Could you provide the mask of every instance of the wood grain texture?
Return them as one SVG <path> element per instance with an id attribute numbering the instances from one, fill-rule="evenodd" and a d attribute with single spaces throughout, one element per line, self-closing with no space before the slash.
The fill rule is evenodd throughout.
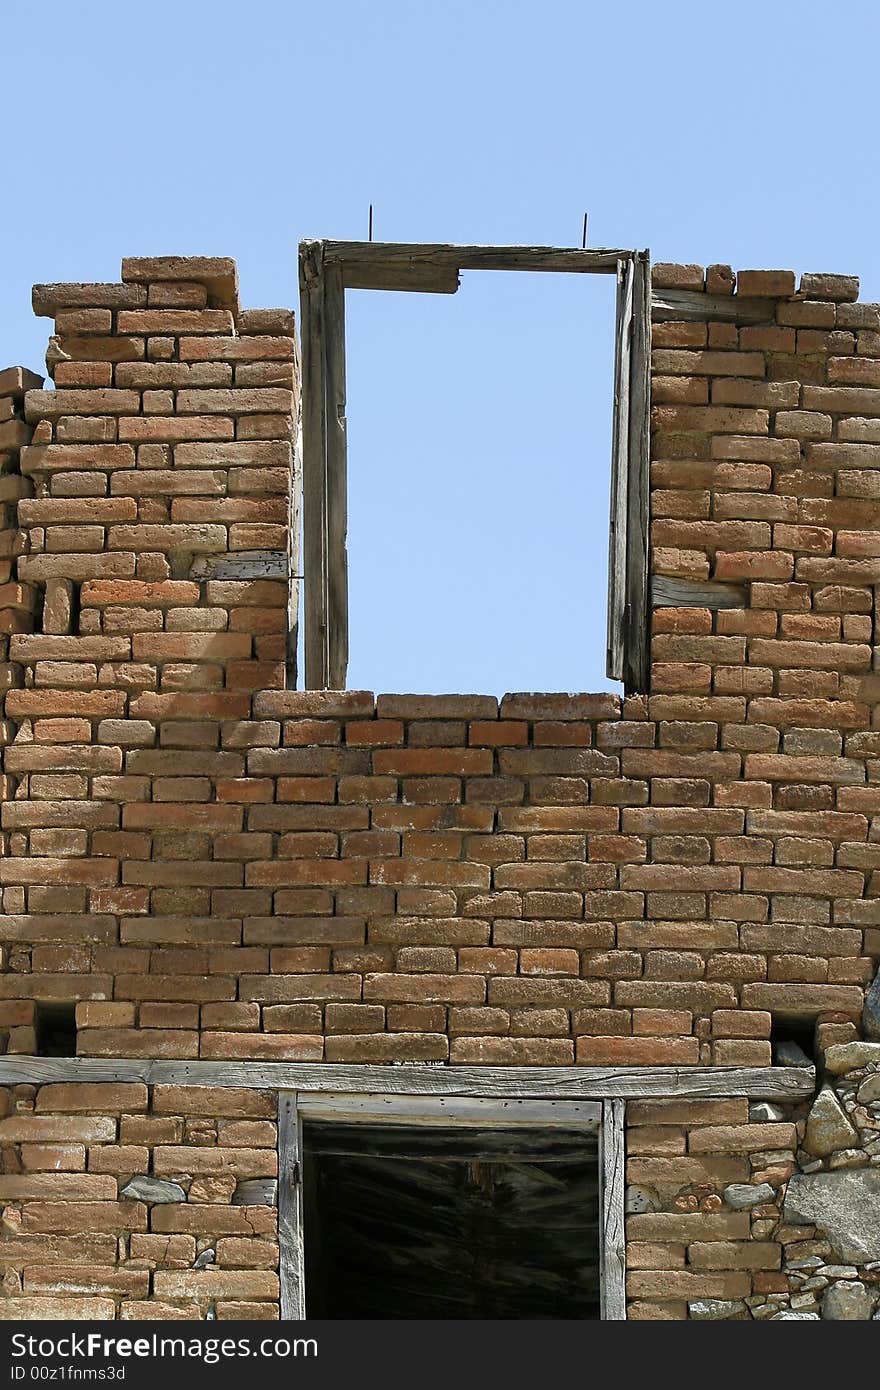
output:
<path id="1" fill-rule="evenodd" d="M 744 1096 L 759 1099 L 792 1099 L 812 1095 L 816 1087 L 814 1067 L 654 1067 L 458 1067 L 409 1064 L 392 1066 L 270 1062 L 154 1061 L 142 1059 L 57 1058 L 0 1056 L 0 1084 L 113 1081 L 276 1090 L 321 1091 L 399 1095 L 463 1096 L 545 1100 L 659 1097 L 709 1097 Z"/>
<path id="2" fill-rule="evenodd" d="M 278 1098 L 278 1225 L 280 1256 L 279 1266 L 281 1315 L 282 1320 L 296 1320 L 305 1318 L 305 1272 L 302 1189 L 302 1157 L 301 1130 L 296 1094 L 281 1092 Z"/>
<path id="3" fill-rule="evenodd" d="M 619 263 L 618 272 L 615 336 L 613 430 L 611 472 L 607 610 L 607 651 L 606 672 L 610 679 L 623 680 L 624 662 L 628 508 L 627 504 L 630 401 L 630 358 L 632 337 L 633 293 L 634 283 L 633 264 L 631 260 Z"/>
<path id="4" fill-rule="evenodd" d="M 326 427 L 323 301 L 323 245 L 319 242 L 303 242 L 300 246 L 300 283 L 302 362 L 303 559 L 304 587 L 304 634 L 305 686 L 310 689 L 327 689 L 329 675 L 326 576 L 326 518 L 325 431 Z"/>
<path id="5" fill-rule="evenodd" d="M 600 1270 L 601 1315 L 603 1320 L 626 1320 L 624 1207 L 625 1161 L 624 1142 L 625 1102 L 620 1099 L 611 1099 L 604 1102 L 601 1149 L 602 1189 L 602 1238 L 600 1242 Z"/>
<path id="6" fill-rule="evenodd" d="M 341 267 L 330 266 L 325 269 L 323 289 L 325 421 L 324 426 L 326 455 L 325 462 L 327 672 L 328 688 L 341 690 L 346 686 L 348 658 L 347 468 L 344 288 Z"/>
<path id="7" fill-rule="evenodd" d="M 754 298 L 706 294 L 698 291 L 665 289 L 653 291 L 651 298 L 651 317 L 654 322 L 677 321 L 728 321 L 746 323 L 772 323 L 775 318 L 776 300 L 772 298 Z"/>
<path id="8" fill-rule="evenodd" d="M 597 1131 L 601 1122 L 602 1103 L 552 1100 L 544 1101 L 475 1098 L 452 1096 L 398 1096 L 375 1094 L 350 1094 L 331 1091 L 299 1095 L 299 1112 L 303 1120 L 327 1120 L 399 1125 L 403 1123 L 425 1126 L 494 1127 L 511 1129 L 540 1126 L 544 1128 L 561 1127 L 568 1129 L 575 1127 Z"/>
<path id="9" fill-rule="evenodd" d="M 747 586 L 713 581 L 693 581 L 658 575 L 654 575 L 651 584 L 652 607 L 692 607 L 716 610 L 748 607 L 748 591 Z"/>
<path id="10" fill-rule="evenodd" d="M 600 248 L 590 249 L 531 246 L 496 246 L 359 242 L 326 240 L 321 243 L 326 264 L 341 264 L 345 266 L 346 283 L 356 267 L 360 274 L 366 268 L 381 267 L 386 274 L 396 269 L 407 273 L 427 269 L 436 274 L 442 268 L 458 270 L 516 270 L 594 273 L 616 273 L 618 262 L 633 257 L 633 251 Z"/>
<path id="11" fill-rule="evenodd" d="M 650 381 L 650 263 L 648 251 L 636 255 L 631 264 L 633 273 L 627 454 L 625 593 L 623 632 L 623 681 L 626 694 L 647 692 L 649 682 L 649 560 Z"/>

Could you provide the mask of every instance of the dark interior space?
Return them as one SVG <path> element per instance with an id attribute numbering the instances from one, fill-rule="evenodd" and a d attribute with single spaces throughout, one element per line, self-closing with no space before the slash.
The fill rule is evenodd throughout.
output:
<path id="1" fill-rule="evenodd" d="M 75 1057 L 77 1053 L 76 1040 L 75 1003 L 38 1003 L 36 1009 L 36 1056 Z"/>
<path id="2" fill-rule="evenodd" d="M 390 1319 L 599 1319 L 599 1185 L 597 1136 L 583 1131 L 411 1127 L 346 1123 L 310 1123 L 305 1126 L 303 1170 L 307 1316 L 311 1318 Z"/>
<path id="3" fill-rule="evenodd" d="M 812 1065 L 815 1060 L 816 1048 L 816 1021 L 814 1017 L 802 1018 L 790 1015 L 772 1015 L 770 1034 L 773 1065 L 803 1066 Z"/>

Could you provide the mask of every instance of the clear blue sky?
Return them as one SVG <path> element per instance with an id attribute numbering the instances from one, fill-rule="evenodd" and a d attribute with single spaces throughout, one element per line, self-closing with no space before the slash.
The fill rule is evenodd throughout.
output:
<path id="1" fill-rule="evenodd" d="M 297 304 L 296 245 L 302 236 L 365 237 L 370 201 L 381 240 L 579 244 L 583 211 L 590 213 L 590 245 L 650 247 L 653 258 L 860 273 L 864 297 L 880 297 L 877 75 L 880 56 L 880 8 L 866 0 L 829 4 L 742 0 L 734 7 L 639 0 L 623 8 L 569 0 L 545 8 L 516 3 L 337 3 L 318 7 L 291 0 L 152 0 L 148 7 L 101 0 L 40 5 L 9 0 L 2 6 L 4 139 L 0 236 L 0 364 L 41 365 L 50 324 L 30 315 L 32 281 L 115 279 L 122 254 L 222 254 L 238 259 L 245 306 Z M 348 294 L 352 684 L 387 690 L 603 689 L 612 298 L 610 279 L 470 275 L 456 297 Z"/>

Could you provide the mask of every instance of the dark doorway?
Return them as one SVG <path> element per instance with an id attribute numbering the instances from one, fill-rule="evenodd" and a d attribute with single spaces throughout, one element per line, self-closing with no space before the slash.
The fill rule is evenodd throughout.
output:
<path id="1" fill-rule="evenodd" d="M 599 1319 L 599 1173 L 596 1135 L 579 1131 L 416 1127 L 315 1122 L 304 1125 L 304 1224 L 306 1308 L 308 1318 L 428 1319 Z"/>

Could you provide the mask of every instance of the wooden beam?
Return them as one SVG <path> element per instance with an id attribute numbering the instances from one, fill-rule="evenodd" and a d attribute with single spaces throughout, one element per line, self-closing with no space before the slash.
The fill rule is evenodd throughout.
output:
<path id="1" fill-rule="evenodd" d="M 564 248 L 541 246 L 496 246 L 360 242 L 324 240 L 322 244 L 326 264 L 344 265 L 347 285 L 349 275 L 374 267 L 382 267 L 384 272 L 402 271 L 408 273 L 427 268 L 434 272 L 442 268 L 459 270 L 518 270 L 615 274 L 619 261 L 633 258 L 630 250 Z"/>
<path id="2" fill-rule="evenodd" d="M 625 1102 L 620 1099 L 611 1099 L 604 1102 L 601 1147 L 602 1191 L 602 1238 L 600 1244 L 600 1296 L 601 1316 L 603 1320 L 626 1320 L 624 1198 L 624 1142 Z"/>
<path id="3" fill-rule="evenodd" d="M 633 278 L 627 454 L 625 597 L 623 637 L 623 681 L 626 694 L 647 692 L 649 683 L 649 565 L 650 381 L 650 258 L 645 250 L 632 260 Z"/>
<path id="4" fill-rule="evenodd" d="M 424 1126 L 459 1127 L 531 1128 L 540 1127 L 582 1128 L 591 1132 L 597 1131 L 601 1122 L 601 1102 L 541 1101 L 450 1096 L 396 1096 L 377 1094 L 358 1095 L 330 1091 L 316 1094 L 300 1094 L 298 1104 L 302 1120 L 325 1120 L 397 1125 L 416 1124 Z"/>
<path id="5" fill-rule="evenodd" d="M 607 646 L 606 673 L 610 679 L 622 680 L 624 672 L 624 643 L 627 557 L 627 503 L 630 397 L 630 360 L 632 333 L 634 276 L 632 260 L 619 263 L 615 330 L 613 430 L 611 472 L 607 612 Z"/>
<path id="6" fill-rule="evenodd" d="M 329 666 L 327 600 L 326 513 L 326 430 L 324 312 L 324 246 L 319 242 L 303 242 L 300 246 L 300 270 L 303 414 L 302 424 L 304 624 L 305 686 L 310 689 L 328 689 Z"/>
<path id="7" fill-rule="evenodd" d="M 145 1059 L 54 1058 L 5 1055 L 0 1058 L 0 1085 L 109 1081 L 276 1090 L 321 1091 L 399 1095 L 463 1096 L 547 1100 L 581 1100 L 614 1097 L 718 1097 L 733 1096 L 785 1100 L 807 1097 L 815 1091 L 814 1067 L 542 1067 L 437 1066 L 417 1063 L 398 1065 L 264 1062 L 260 1061 L 157 1061 Z"/>
<path id="8" fill-rule="evenodd" d="M 327 684 L 329 689 L 342 690 L 346 685 L 349 641 L 347 533 L 347 472 L 344 287 L 341 267 L 332 265 L 324 269 L 323 288 L 325 419 L 326 598 L 327 606 Z"/>
<path id="9" fill-rule="evenodd" d="M 345 289 L 354 289 L 451 294 L 456 293 L 460 285 L 459 271 L 455 266 L 386 266 L 380 263 L 373 265 L 341 263 Z"/>
<path id="10" fill-rule="evenodd" d="M 296 1094 L 281 1092 L 278 1098 L 278 1216 L 280 1299 L 282 1320 L 301 1320 L 305 1318 L 305 1275 L 302 1185 L 302 1136 Z"/>
<path id="11" fill-rule="evenodd" d="M 651 581 L 651 597 L 652 607 L 688 607 L 705 608 L 714 610 L 743 608 L 748 606 L 748 588 L 744 585 L 705 581 L 691 581 L 656 574 Z"/>
<path id="12" fill-rule="evenodd" d="M 665 289 L 653 291 L 651 298 L 651 317 L 654 322 L 687 320 L 692 321 L 728 321 L 744 323 L 772 323 L 775 317 L 776 299 L 769 298 L 711 295 L 697 291 Z"/>

